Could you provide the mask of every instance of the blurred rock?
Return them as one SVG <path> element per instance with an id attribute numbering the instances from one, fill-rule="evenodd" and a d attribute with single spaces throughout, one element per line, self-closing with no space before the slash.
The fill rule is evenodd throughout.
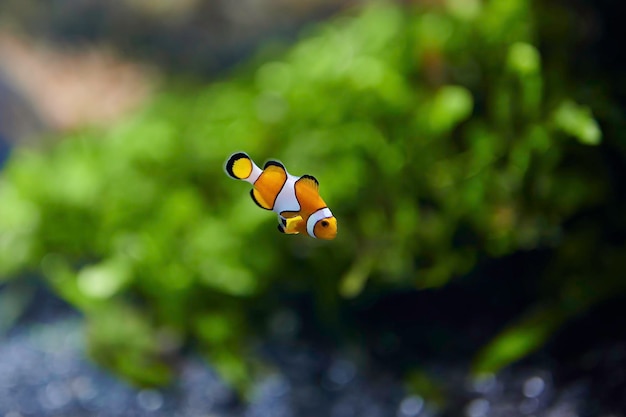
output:
<path id="1" fill-rule="evenodd" d="M 232 401 L 232 393 L 217 378 L 210 365 L 192 355 L 182 358 L 179 368 L 179 376 L 173 385 L 158 390 L 133 388 L 96 367 L 86 358 L 81 319 L 58 303 L 54 320 L 45 325 L 38 324 L 36 314 L 12 331 L 0 346 L 0 415 L 65 416 L 97 415 L 116 416 L 173 416 L 256 417 L 363 416 L 367 417 L 466 416 L 508 417 L 522 415 L 549 416 L 580 416 L 586 405 L 595 402 L 589 391 L 589 380 L 581 380 L 572 384 L 554 385 L 547 368 L 525 365 L 506 370 L 490 380 L 501 389 L 484 391 L 474 383 L 468 383 L 462 366 L 447 364 L 439 367 L 437 373 L 445 386 L 449 401 L 442 407 L 419 393 L 408 394 L 403 390 L 401 381 L 368 367 L 357 369 L 349 357 L 288 342 L 267 343 L 262 350 L 273 359 L 276 369 L 254 383 L 250 402 L 242 405 Z M 331 387 L 323 381 L 329 374 L 341 381 Z M 594 412 L 607 411 L 596 407 Z"/>
<path id="2" fill-rule="evenodd" d="M 4 59 L 0 54 L 0 167 L 8 154 L 10 140 L 13 138 L 24 137 L 30 137 L 41 131 L 44 125 L 38 115 L 29 102 L 22 97 L 12 84 L 2 69 L 2 63 Z"/>
<path id="3" fill-rule="evenodd" d="M 351 5 L 360 3 L 365 0 L 244 0 L 235 2 L 228 0 L 157 0 L 128 0 L 112 2 L 104 0 L 69 0 L 61 2 L 48 2 L 41 0 L 5 0 L 0 7 L 0 13 L 6 16 L 4 20 L 39 38 L 74 44 L 106 43 L 134 59 L 138 57 L 155 63 L 160 67 L 177 72 L 181 71 L 204 74 L 210 74 L 227 67 L 247 56 L 262 42 L 272 38 L 292 36 L 306 23 L 319 20 Z"/>
<path id="4" fill-rule="evenodd" d="M 0 32 L 0 71 L 5 74 L 5 88 L 0 90 L 0 120 L 6 120 L 9 129 L 5 136 L 15 139 L 33 134 L 44 127 L 56 130 L 69 130 L 88 125 L 105 125 L 118 120 L 142 103 L 150 95 L 156 78 L 155 71 L 144 66 L 122 60 L 111 51 L 103 48 L 81 49 L 59 49 L 38 41 L 6 32 Z"/>
<path id="5" fill-rule="evenodd" d="M 363 0 L 244 0 L 239 2 L 191 0 L 178 1 L 168 0 L 127 0 L 116 2 L 101 0 L 72 0 L 50 3 L 39 0 L 6 0 L 0 6 L 0 134 L 4 139 L 0 144 L 21 138 L 32 137 L 48 129 L 66 130 L 88 125 L 102 125 L 114 122 L 142 103 L 154 88 L 157 68 L 177 73 L 212 74 L 246 58 L 263 42 L 275 38 L 290 38 L 307 23 L 318 20 Z M 138 59 L 155 65 L 137 64 Z M 0 158 L 6 152 L 0 150 Z"/>
<path id="6" fill-rule="evenodd" d="M 446 394 L 445 404 L 433 400 L 427 392 L 405 392 L 402 379 L 380 369 L 375 363 L 361 360 L 357 350 L 348 354 L 311 343 L 276 336 L 261 343 L 257 353 L 274 366 L 253 383 L 248 403 L 233 402 L 234 393 L 219 380 L 210 364 L 191 354 L 179 358 L 177 379 L 169 386 L 158 389 L 133 388 L 95 365 L 86 357 L 83 319 L 67 304 L 42 287 L 37 287 L 18 323 L 0 342 L 0 416 L 34 416 L 41 417 L 99 415 L 126 417 L 160 416 L 265 417 L 311 417 L 315 416 L 410 417 L 484 416 L 489 417 L 532 416 L 540 417 L 601 415 L 623 417 L 623 378 L 616 382 L 614 369 L 623 369 L 626 347 L 619 343 L 591 352 L 575 362 L 561 363 L 545 359 L 549 349 L 494 375 L 471 378 L 463 361 L 431 360 L 423 369 Z M 563 376 L 565 370 L 574 371 L 575 378 Z M 591 372 L 580 372 L 579 366 Z"/>

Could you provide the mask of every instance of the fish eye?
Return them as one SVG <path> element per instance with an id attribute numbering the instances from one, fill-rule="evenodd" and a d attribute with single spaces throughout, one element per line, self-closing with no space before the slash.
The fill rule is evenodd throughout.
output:
<path id="1" fill-rule="evenodd" d="M 329 223 L 328 221 L 324 220 L 321 223 L 321 225 L 324 227 L 328 227 Z"/>

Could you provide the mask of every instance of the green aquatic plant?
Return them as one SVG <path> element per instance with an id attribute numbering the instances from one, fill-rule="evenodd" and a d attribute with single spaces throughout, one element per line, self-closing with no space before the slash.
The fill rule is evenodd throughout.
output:
<path id="1" fill-rule="evenodd" d="M 391 290 L 440 287 L 472 270 L 481 257 L 495 258 L 523 250 L 558 247 L 565 238 L 563 224 L 578 213 L 603 203 L 609 191 L 601 176 L 565 164 L 566 154 L 582 154 L 601 142 L 602 134 L 592 112 L 564 89 L 548 89 L 530 1 L 449 1 L 432 8 L 373 5 L 314 27 L 284 52 L 264 54 L 226 78 L 204 85 L 168 84 L 143 111 L 108 129 L 86 129 L 40 146 L 16 148 L 0 179 L 0 276 L 4 281 L 31 273 L 41 274 L 50 286 L 86 316 L 90 350 L 96 360 L 141 385 L 165 384 L 171 376 L 172 360 L 183 345 L 194 344 L 234 386 L 245 387 L 250 378 L 250 341 L 267 331 L 267 320 L 289 296 L 312 293 L 317 327 L 348 337 L 350 325 L 339 312 L 343 302 L 360 297 L 366 287 L 382 295 Z M 224 158 L 242 149 L 259 161 L 271 157 L 283 160 L 296 175 L 315 174 L 325 197 L 339 220 L 339 236 L 331 244 L 276 233 L 275 218 L 252 204 L 246 190 L 223 174 Z M 480 371 L 492 371 L 530 352 L 546 339 L 546 332 L 588 303 L 584 300 L 549 320 L 541 320 L 543 312 L 501 335 L 478 360 Z M 566 285 L 555 279 L 556 293 Z"/>

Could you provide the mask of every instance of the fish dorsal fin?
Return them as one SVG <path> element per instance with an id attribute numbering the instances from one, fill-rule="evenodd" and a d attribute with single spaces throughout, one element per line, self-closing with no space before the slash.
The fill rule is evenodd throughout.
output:
<path id="1" fill-rule="evenodd" d="M 282 187 L 283 183 L 287 180 L 288 176 L 287 172 L 284 166 L 279 161 L 270 160 L 265 163 L 263 170 L 263 175 L 267 178 L 272 178 L 276 183 L 280 183 L 280 187 Z"/>
<path id="2" fill-rule="evenodd" d="M 284 167 L 279 163 L 275 161 L 267 161 L 261 174 L 254 184 L 255 189 L 255 193 L 254 195 L 263 208 L 273 209 L 277 198 L 288 178 L 288 175 Z"/>
<path id="3" fill-rule="evenodd" d="M 252 199 L 256 205 L 263 209 L 268 210 L 272 210 L 272 208 L 263 198 L 260 193 L 256 189 L 252 189 L 250 193 Z"/>
<path id="4" fill-rule="evenodd" d="M 274 160 L 268 160 L 265 164 L 263 168 L 264 170 L 273 171 L 279 170 L 282 172 L 286 173 L 286 170 L 284 166 L 281 162 Z"/>
<path id="5" fill-rule="evenodd" d="M 319 189 L 319 182 L 314 176 L 308 175 L 304 174 L 306 175 L 301 176 L 298 182 L 304 186 L 306 186 L 312 188 L 316 191 L 320 190 Z"/>

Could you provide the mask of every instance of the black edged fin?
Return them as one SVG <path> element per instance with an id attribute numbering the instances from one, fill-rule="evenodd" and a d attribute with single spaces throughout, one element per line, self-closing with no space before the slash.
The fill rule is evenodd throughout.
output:
<path id="1" fill-rule="evenodd" d="M 236 179 L 244 179 L 241 177 L 236 175 L 234 171 L 234 167 L 237 162 L 243 159 L 252 161 L 246 153 L 242 152 L 238 152 L 231 155 L 227 161 L 224 168 L 226 172 L 231 178 Z"/>
<path id="2" fill-rule="evenodd" d="M 281 217 L 280 220 L 283 226 L 286 226 L 287 224 L 287 219 L 283 217 Z"/>
<path id="3" fill-rule="evenodd" d="M 266 210 L 272 210 L 272 208 L 262 204 L 264 202 L 258 193 L 255 189 L 250 190 L 250 195 L 255 204 L 259 207 Z"/>
<path id="4" fill-rule="evenodd" d="M 285 230 L 283 226 L 279 224 L 278 226 L 277 224 L 277 228 L 279 232 L 284 234 L 285 232 Z"/>
<path id="5" fill-rule="evenodd" d="M 286 171 L 285 167 L 284 166 L 281 162 L 274 160 L 268 160 L 265 164 L 263 168 L 264 169 L 266 169 L 270 167 L 271 166 L 275 166 L 280 168 L 284 171 Z"/>
<path id="6" fill-rule="evenodd" d="M 319 182 L 314 176 L 305 174 L 305 175 L 301 176 L 298 182 L 301 182 L 315 189 L 315 190 L 319 190 Z"/>
<path id="7" fill-rule="evenodd" d="M 319 182 L 315 177 L 311 175 L 306 174 L 301 177 L 302 178 L 304 178 L 312 180 L 319 188 Z"/>

